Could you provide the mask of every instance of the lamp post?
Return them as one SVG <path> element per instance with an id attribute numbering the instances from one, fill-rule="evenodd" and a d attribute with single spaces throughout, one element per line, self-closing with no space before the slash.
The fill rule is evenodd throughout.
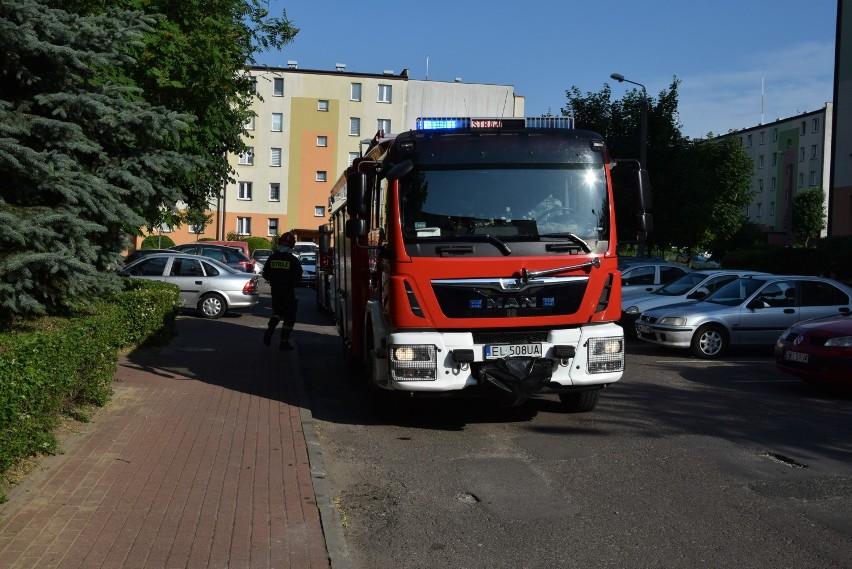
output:
<path id="1" fill-rule="evenodd" d="M 640 145 L 640 170 L 646 170 L 647 149 L 648 127 L 648 103 L 647 90 L 643 84 L 627 79 L 621 74 L 617 73 L 613 73 L 610 77 L 619 83 L 624 82 L 639 86 L 642 90 L 641 122 Z M 644 230 L 638 232 L 637 256 L 644 257 L 645 251 L 645 242 L 646 236 Z M 640 215 L 645 215 L 644 206 Z"/>
<path id="2" fill-rule="evenodd" d="M 648 100 L 646 88 L 643 84 L 627 79 L 622 75 L 614 72 L 610 77 L 614 80 L 620 82 L 624 82 L 639 86 L 642 90 L 641 124 L 640 145 L 640 166 L 643 170 L 646 169 L 647 146 L 648 128 Z"/>

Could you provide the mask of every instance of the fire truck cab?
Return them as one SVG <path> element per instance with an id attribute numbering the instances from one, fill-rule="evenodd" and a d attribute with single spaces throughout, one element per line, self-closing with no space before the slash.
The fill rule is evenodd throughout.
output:
<path id="1" fill-rule="evenodd" d="M 534 118 L 421 118 L 414 130 L 387 137 L 380 132 L 335 184 L 332 193 L 333 288 L 329 295 L 347 361 L 361 364 L 368 386 L 378 396 L 394 392 L 425 396 L 472 394 L 488 396 L 502 404 L 517 405 L 536 393 L 556 393 L 568 411 L 589 411 L 596 406 L 600 389 L 621 379 L 624 367 L 624 334 L 616 323 L 620 316 L 620 274 L 617 268 L 615 217 L 608 151 L 601 135 L 576 129 L 570 117 Z"/>

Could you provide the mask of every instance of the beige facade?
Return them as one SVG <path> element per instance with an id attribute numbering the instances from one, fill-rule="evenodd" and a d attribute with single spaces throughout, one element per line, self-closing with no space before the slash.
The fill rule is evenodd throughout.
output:
<path id="1" fill-rule="evenodd" d="M 407 71 L 372 74 L 348 72 L 341 64 L 335 71 L 301 70 L 294 65 L 286 68 L 252 67 L 249 72 L 255 77 L 258 96 L 252 105 L 257 117 L 247 126 L 247 145 L 253 149 L 249 155 L 228 157 L 235 172 L 235 182 L 225 186 L 219 198 L 211 203 L 212 224 L 201 234 L 192 233 L 185 226 L 168 234 L 177 244 L 209 237 L 223 240 L 232 231 L 240 235 L 270 238 L 289 230 L 295 231 L 299 240 L 317 240 L 319 226 L 327 222 L 330 189 L 352 160 L 360 154 L 362 143 L 371 139 L 380 131 L 390 134 L 412 129 L 419 116 L 524 116 L 524 98 L 515 95 L 513 86 L 421 81 L 409 80 Z"/>
<path id="2" fill-rule="evenodd" d="M 830 191 L 830 201 L 828 213 L 828 228 L 830 236 L 852 236 L 852 5 L 848 2 L 839 1 L 838 6 L 838 14 L 836 44 L 834 99 L 836 103 L 834 118 L 834 144 L 832 154 L 834 166 Z M 844 3 L 848 9 L 843 11 Z"/>

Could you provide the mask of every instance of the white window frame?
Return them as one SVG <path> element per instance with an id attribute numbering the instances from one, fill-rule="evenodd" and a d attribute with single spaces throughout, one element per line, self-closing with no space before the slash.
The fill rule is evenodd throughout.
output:
<path id="1" fill-rule="evenodd" d="M 810 173 L 810 186 L 812 187 L 816 187 L 817 183 L 817 173 L 815 170 L 811 170 Z"/>
<path id="2" fill-rule="evenodd" d="M 361 131 L 360 122 L 360 117 L 350 117 L 349 122 L 349 136 L 360 136 Z"/>
<path id="3" fill-rule="evenodd" d="M 327 171 L 316 171 L 316 176 L 315 180 L 318 182 L 327 182 L 328 178 L 327 173 Z"/>
<path id="4" fill-rule="evenodd" d="M 267 236 L 275 236 L 279 235 L 279 222 L 278 218 L 268 218 L 267 223 Z"/>
<path id="5" fill-rule="evenodd" d="M 246 121 L 243 126 L 245 130 L 250 131 L 256 130 L 255 129 L 255 120 L 256 116 L 252 115 Z"/>
<path id="6" fill-rule="evenodd" d="M 251 201 L 252 199 L 253 183 L 250 181 L 239 181 L 238 184 L 237 199 L 240 200 Z"/>
<path id="7" fill-rule="evenodd" d="M 813 144 L 811 148 L 811 159 L 816 159 L 818 156 L 818 146 L 817 144 Z"/>
<path id="8" fill-rule="evenodd" d="M 800 156 L 799 160 L 800 162 L 804 162 L 805 160 L 805 147 L 803 146 L 801 147 L 800 148 Z"/>
<path id="9" fill-rule="evenodd" d="M 328 145 L 328 137 L 325 135 L 318 135 L 316 138 L 316 146 L 319 147 L 327 147 Z"/>
<path id="10" fill-rule="evenodd" d="M 325 214 L 326 210 L 325 206 L 315 206 L 314 211 L 314 216 L 317 217 L 325 217 Z"/>
<path id="11" fill-rule="evenodd" d="M 238 158 L 238 165 L 254 165 L 254 147 L 248 147 L 246 151 L 241 153 Z"/>
<path id="12" fill-rule="evenodd" d="M 360 153 L 358 152 L 349 152 L 348 155 L 349 160 L 348 165 L 350 166 L 353 164 L 354 160 L 360 158 Z"/>
<path id="13" fill-rule="evenodd" d="M 203 234 L 205 233 L 205 229 L 204 225 L 198 225 L 190 224 L 188 227 L 188 232 L 191 234 Z"/>
<path id="14" fill-rule="evenodd" d="M 377 119 L 377 131 L 383 131 L 387 135 L 392 133 L 391 119 Z"/>
<path id="15" fill-rule="evenodd" d="M 317 105 L 317 110 L 321 112 L 328 112 L 329 110 L 329 101 L 327 100 L 318 100 Z"/>
<path id="16" fill-rule="evenodd" d="M 812 132 L 815 133 L 819 132 L 820 125 L 820 121 L 819 117 L 817 117 L 813 119 L 812 126 Z"/>
<path id="17" fill-rule="evenodd" d="M 378 84 L 377 102 L 382 103 L 392 103 L 392 85 L 388 84 Z"/>
<path id="18" fill-rule="evenodd" d="M 758 169 L 763 169 L 764 167 L 764 155 L 760 154 L 758 158 Z"/>
<path id="19" fill-rule="evenodd" d="M 759 192 L 763 192 L 764 190 L 764 182 L 763 178 L 758 180 Z"/>
<path id="20" fill-rule="evenodd" d="M 251 217 L 236 217 L 236 233 L 239 235 L 251 235 Z"/>
<path id="21" fill-rule="evenodd" d="M 281 190 L 281 184 L 278 182 L 271 182 L 269 185 L 268 197 L 268 201 L 273 202 L 280 202 Z"/>
<path id="22" fill-rule="evenodd" d="M 352 82 L 350 90 L 350 101 L 360 102 L 362 99 L 362 84 L 359 82 Z"/>
<path id="23" fill-rule="evenodd" d="M 270 147 L 270 167 L 282 167 L 282 149 L 278 147 Z"/>
<path id="24" fill-rule="evenodd" d="M 284 97 L 284 81 L 283 77 L 275 77 L 272 81 L 272 97 Z"/>
<path id="25" fill-rule="evenodd" d="M 271 124 L 270 128 L 272 132 L 283 132 L 283 113 L 271 113 Z"/>

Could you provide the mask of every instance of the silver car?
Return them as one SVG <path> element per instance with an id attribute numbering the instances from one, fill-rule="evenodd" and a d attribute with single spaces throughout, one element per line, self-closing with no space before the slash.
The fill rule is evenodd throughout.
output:
<path id="1" fill-rule="evenodd" d="M 636 262 L 625 265 L 620 268 L 622 275 L 622 284 L 621 291 L 622 299 L 649 293 L 667 284 L 676 280 L 692 270 L 684 265 L 677 263 L 650 261 L 646 263 Z"/>
<path id="2" fill-rule="evenodd" d="M 801 320 L 850 312 L 852 308 L 852 288 L 831 279 L 796 275 L 757 275 L 739 278 L 721 287 L 701 301 L 672 304 L 644 311 L 634 325 L 639 339 L 665 346 L 690 349 L 697 357 L 709 359 L 721 357 L 733 345 L 772 346 L 784 330 Z"/>
<path id="3" fill-rule="evenodd" d="M 620 322 L 626 333 L 633 334 L 635 330 L 634 324 L 642 312 L 657 307 L 682 302 L 700 300 L 722 286 L 741 276 L 764 274 L 756 271 L 730 270 L 700 270 L 688 273 L 652 292 L 622 299 L 622 314 Z"/>
<path id="4" fill-rule="evenodd" d="M 258 276 L 234 269 L 216 260 L 186 253 L 174 253 L 152 254 L 139 259 L 123 268 L 118 274 L 129 277 L 162 281 L 176 284 L 180 289 L 180 303 L 183 308 L 197 309 L 205 318 L 219 318 L 229 310 L 254 307 L 259 300 Z"/>

